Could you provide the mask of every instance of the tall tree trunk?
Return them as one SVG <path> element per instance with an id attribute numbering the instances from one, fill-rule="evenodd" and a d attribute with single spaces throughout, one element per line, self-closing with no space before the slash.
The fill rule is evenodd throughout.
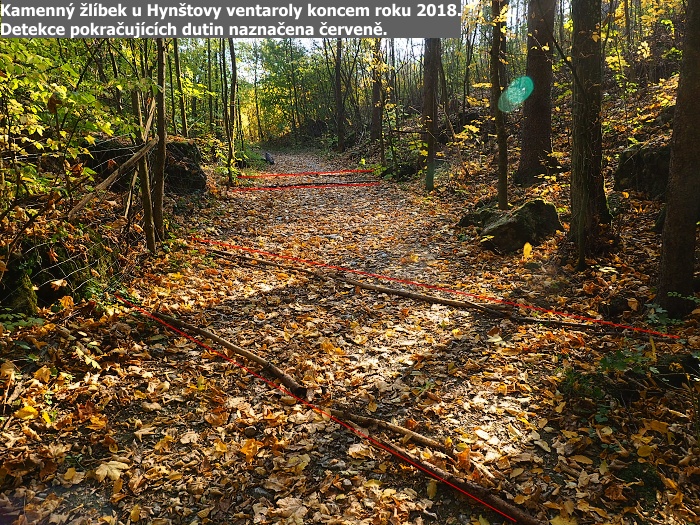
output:
<path id="1" fill-rule="evenodd" d="M 172 62 L 170 55 L 168 55 L 167 61 L 168 65 L 169 79 L 169 86 L 171 105 L 172 117 L 171 121 L 172 121 L 173 134 L 176 135 L 178 134 L 178 129 L 176 120 L 176 99 L 174 91 L 173 71 Z"/>
<path id="2" fill-rule="evenodd" d="M 293 132 L 297 141 L 299 138 L 299 129 L 302 123 L 299 105 L 298 87 L 297 83 L 296 72 L 297 67 L 295 63 L 293 43 L 292 39 L 287 39 L 287 48 L 289 52 L 289 61 L 292 99 L 292 122 Z"/>
<path id="3" fill-rule="evenodd" d="M 233 164 L 231 161 L 232 157 L 233 123 L 229 109 L 229 92 L 226 65 L 226 51 L 224 39 L 220 39 L 220 63 L 221 85 L 221 96 L 223 111 L 224 129 L 228 147 L 228 160 L 227 164 L 228 180 L 229 184 L 233 184 Z"/>
<path id="4" fill-rule="evenodd" d="M 183 137 L 188 137 L 188 128 L 186 111 L 185 96 L 183 92 L 182 79 L 182 75 L 178 43 L 178 39 L 174 37 L 173 42 L 174 57 L 176 73 L 176 78 L 179 94 L 179 102 L 181 121 L 181 127 Z"/>
<path id="5" fill-rule="evenodd" d="M 342 39 L 338 38 L 336 41 L 336 48 L 334 68 L 334 93 L 336 109 L 337 137 L 337 151 L 341 153 L 345 151 L 345 103 L 342 90 L 342 77 L 341 73 L 342 57 L 342 52 L 343 48 Z"/>
<path id="6" fill-rule="evenodd" d="M 586 265 L 585 259 L 593 247 L 599 243 L 603 225 L 611 220 L 607 209 L 602 172 L 601 88 L 602 74 L 600 34 L 601 0 L 572 0 L 573 40 L 572 52 L 573 62 L 573 134 L 571 184 L 571 222 L 570 233 L 577 246 L 577 269 L 584 269 Z"/>
<path id="7" fill-rule="evenodd" d="M 688 0 L 686 26 L 682 61 L 673 127 L 670 175 L 667 197 L 667 212 L 662 237 L 661 271 L 657 295 L 657 302 L 675 316 L 686 313 L 692 309 L 694 303 L 686 298 L 693 296 L 693 279 L 695 258 L 697 222 L 700 218 L 700 145 L 700 106 L 697 102 L 700 87 L 700 0 Z"/>
<path id="8" fill-rule="evenodd" d="M 228 166 L 231 171 L 234 163 L 235 149 L 236 108 L 237 82 L 237 68 L 236 57 L 233 39 L 229 37 L 228 41 L 231 64 L 231 82 L 229 94 L 229 132 L 230 134 L 228 142 Z"/>
<path id="9" fill-rule="evenodd" d="M 208 129 L 211 134 L 213 131 L 213 109 L 212 74 L 212 67 L 211 44 L 211 39 L 206 39 L 207 45 L 207 84 L 208 92 L 207 96 L 208 104 Z"/>
<path id="10" fill-rule="evenodd" d="M 425 42 L 423 80 L 423 113 L 424 141 L 427 147 L 425 185 L 426 191 L 434 191 L 434 179 L 436 148 L 437 113 L 438 105 L 438 92 L 441 49 L 441 42 L 439 38 L 426 38 Z"/>
<path id="11" fill-rule="evenodd" d="M 503 69 L 502 42 L 505 38 L 505 18 L 502 14 L 503 7 L 508 4 L 503 0 L 492 0 L 493 27 L 490 63 L 491 95 L 490 105 L 495 122 L 497 141 L 497 155 L 498 177 L 497 193 L 499 209 L 504 210 L 508 209 L 508 164 L 507 135 L 505 127 L 505 116 L 498 106 L 498 102 L 501 95 Z"/>
<path id="12" fill-rule="evenodd" d="M 264 137 L 261 122 L 259 99 L 258 74 L 258 67 L 260 58 L 259 49 L 257 43 L 253 43 L 254 59 L 254 95 L 255 109 L 258 137 L 258 141 L 264 141 Z"/>
<path id="13" fill-rule="evenodd" d="M 523 108 L 523 121 L 521 127 L 522 142 L 519 166 L 514 178 L 515 182 L 522 185 L 532 185 L 538 175 L 545 174 L 551 162 L 550 157 L 552 151 L 551 130 L 551 100 L 554 17 L 556 4 L 556 0 L 529 0 L 528 17 L 527 58 L 526 75 L 533 81 L 534 87 L 532 94 L 525 101 Z"/>
<path id="14" fill-rule="evenodd" d="M 167 140 L 165 100 L 165 41 L 161 38 L 156 39 L 157 53 L 157 87 L 155 95 L 156 105 L 156 123 L 159 140 L 155 156 L 154 171 L 153 200 L 153 218 L 156 235 L 159 241 L 165 240 L 165 232 L 163 212 L 163 208 L 165 177 L 165 169 Z"/>
<path id="15" fill-rule="evenodd" d="M 381 138 L 382 132 L 382 117 L 383 113 L 382 100 L 382 74 L 383 62 L 381 52 L 381 38 L 377 38 L 374 42 L 373 50 L 372 85 L 372 115 L 370 135 L 370 140 L 377 140 Z"/>

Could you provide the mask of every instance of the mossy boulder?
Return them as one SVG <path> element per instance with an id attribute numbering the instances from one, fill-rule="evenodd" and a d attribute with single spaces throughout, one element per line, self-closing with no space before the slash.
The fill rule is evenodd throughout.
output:
<path id="1" fill-rule="evenodd" d="M 4 274 L 0 283 L 0 305 L 17 313 L 32 315 L 38 311 L 37 296 L 30 278 L 26 270 L 20 266 L 19 261 L 15 260 Z"/>
<path id="2" fill-rule="evenodd" d="M 536 245 L 555 234 L 559 230 L 563 230 L 555 206 L 540 199 L 536 199 L 526 203 L 519 207 L 506 212 L 500 211 L 491 215 L 484 223 L 481 233 L 483 240 L 484 246 L 492 250 L 504 253 L 514 252 L 522 249 L 525 243 Z"/>
<path id="3" fill-rule="evenodd" d="M 620 154 L 619 163 L 614 175 L 614 189 L 618 191 L 631 190 L 644 192 L 651 198 L 664 198 L 669 178 L 671 151 L 670 144 L 656 145 L 637 144 L 626 149 Z"/>

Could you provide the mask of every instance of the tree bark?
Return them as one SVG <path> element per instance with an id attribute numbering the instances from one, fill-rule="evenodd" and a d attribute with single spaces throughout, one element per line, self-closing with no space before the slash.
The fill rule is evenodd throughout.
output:
<path id="1" fill-rule="evenodd" d="M 434 179 L 436 148 L 436 133 L 437 123 L 438 95 L 441 43 L 440 38 L 425 38 L 423 82 L 423 114 L 424 140 L 427 149 L 425 185 L 426 191 L 434 191 Z"/>
<path id="2" fill-rule="evenodd" d="M 382 132 L 382 116 L 383 112 L 382 101 L 382 69 L 383 63 L 381 53 L 381 39 L 379 38 L 374 41 L 373 51 L 372 72 L 372 117 L 370 135 L 370 140 L 377 140 L 381 138 Z"/>
<path id="3" fill-rule="evenodd" d="M 213 105 L 212 82 L 212 67 L 211 44 L 211 39 L 207 39 L 207 84 L 208 92 L 207 96 L 208 104 L 208 129 L 210 133 L 213 133 Z"/>
<path id="4" fill-rule="evenodd" d="M 498 106 L 504 80 L 503 65 L 505 58 L 502 54 L 505 38 L 505 23 L 504 16 L 500 13 L 507 4 L 504 0 L 492 0 L 492 6 L 493 26 L 490 63 L 491 97 L 491 110 L 494 118 L 497 140 L 497 163 L 498 179 L 497 192 L 499 209 L 508 210 L 508 166 L 507 133 L 505 127 L 505 116 Z"/>
<path id="5" fill-rule="evenodd" d="M 187 138 L 188 136 L 188 128 L 186 111 L 185 98 L 182 85 L 182 76 L 179 51 L 178 43 L 178 39 L 174 37 L 173 42 L 174 58 L 176 73 L 176 78 L 179 94 L 179 102 L 181 121 L 181 125 L 182 135 Z"/>
<path id="6" fill-rule="evenodd" d="M 345 108 L 344 99 L 342 91 L 342 78 L 341 74 L 342 56 L 342 39 L 338 38 L 336 41 L 336 48 L 334 70 L 334 92 L 336 109 L 337 135 L 337 151 L 342 153 L 345 149 Z"/>
<path id="7" fill-rule="evenodd" d="M 601 87 L 602 78 L 600 32 L 601 0 L 574 0 L 572 4 L 573 36 L 572 54 L 573 60 L 573 104 L 571 194 L 571 222 L 570 233 L 577 246 L 577 269 L 582 270 L 586 265 L 585 258 L 599 242 L 603 225 L 610 222 L 610 216 L 607 210 L 602 172 Z"/>
<path id="8" fill-rule="evenodd" d="M 686 28 L 680 77 L 674 118 L 669 183 L 667 194 L 667 213 L 662 236 L 661 271 L 656 301 L 671 314 L 677 316 L 688 312 L 696 304 L 688 299 L 693 295 L 693 280 L 695 257 L 697 222 L 700 215 L 700 134 L 698 126 L 700 119 L 700 106 L 697 102 L 700 87 L 700 0 L 688 0 Z"/>
<path id="9" fill-rule="evenodd" d="M 156 127 L 159 140 L 156 153 L 154 165 L 153 204 L 153 219 L 156 237 L 160 241 L 165 240 L 165 232 L 163 208 L 165 179 L 165 172 L 167 137 L 166 123 L 165 92 L 166 88 L 165 81 L 165 40 L 159 37 L 156 41 L 157 51 L 157 84 L 155 96 L 156 104 Z"/>
<path id="10" fill-rule="evenodd" d="M 236 106 L 235 104 L 237 93 L 237 64 L 234 43 L 232 38 L 228 38 L 228 42 L 231 62 L 231 82 L 229 94 L 229 129 L 230 135 L 228 139 L 228 162 L 229 170 L 231 170 L 234 162 L 235 152 Z"/>
<path id="11" fill-rule="evenodd" d="M 528 8 L 528 26 L 526 75 L 533 81 L 534 87 L 532 94 L 524 101 L 523 112 L 521 152 L 518 170 L 513 178 L 516 183 L 528 186 L 534 183 L 538 175 L 547 173 L 552 151 L 551 128 L 551 102 L 552 72 L 554 17 L 556 0 L 530 0 Z"/>

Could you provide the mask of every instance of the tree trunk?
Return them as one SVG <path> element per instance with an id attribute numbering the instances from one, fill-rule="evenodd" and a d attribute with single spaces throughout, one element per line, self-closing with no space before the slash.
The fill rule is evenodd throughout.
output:
<path id="1" fill-rule="evenodd" d="M 700 0 L 689 0 L 687 6 L 687 17 L 681 69 L 674 119 L 669 183 L 667 195 L 667 213 L 662 236 L 661 271 L 656 301 L 673 315 L 678 316 L 691 310 L 695 303 L 687 299 L 693 295 L 693 276 L 694 272 L 697 222 L 700 215 L 700 138 L 698 123 L 700 119 L 700 106 L 697 102 L 700 85 Z"/>
<path id="2" fill-rule="evenodd" d="M 165 108 L 165 41 L 161 38 L 156 39 L 157 53 L 157 88 L 155 96 L 156 104 L 156 124 L 159 141 L 156 152 L 154 167 L 153 206 L 153 218 L 156 236 L 162 242 L 165 238 L 165 232 L 163 210 L 166 152 L 167 140 Z"/>
<path id="3" fill-rule="evenodd" d="M 502 56 L 503 40 L 505 40 L 505 20 L 501 13 L 506 3 L 502 0 L 492 0 L 493 27 L 490 63 L 491 97 L 491 109 L 495 122 L 497 141 L 497 161 L 498 179 L 497 192 L 499 209 L 508 210 L 508 164 L 507 135 L 505 127 L 505 116 L 498 106 L 498 102 L 501 95 L 501 89 L 504 71 L 503 62 L 506 58 Z"/>
<path id="4" fill-rule="evenodd" d="M 237 67 L 234 43 L 232 38 L 228 39 L 231 64 L 231 82 L 229 94 L 229 126 L 230 136 L 228 142 L 228 164 L 231 170 L 234 163 L 235 151 L 236 107 L 235 103 L 237 94 Z"/>
<path id="5" fill-rule="evenodd" d="M 178 39 L 174 37 L 173 42 L 174 58 L 176 73 L 176 78 L 179 94 L 179 102 L 181 121 L 181 125 L 182 135 L 187 138 L 188 136 L 188 130 L 186 110 L 185 100 L 185 96 L 183 92 L 182 81 L 182 76 L 178 43 Z"/>
<path id="6" fill-rule="evenodd" d="M 439 38 L 427 38 L 425 40 L 423 82 L 423 111 L 424 141 L 427 147 L 425 187 L 427 191 L 434 191 L 434 179 L 436 148 L 436 131 L 437 125 L 438 93 L 440 62 L 441 42 Z"/>
<path id="7" fill-rule="evenodd" d="M 554 17 L 556 0 L 530 0 L 528 8 L 528 26 L 526 75 L 533 81 L 534 87 L 532 94 L 526 99 L 523 108 L 523 120 L 521 129 L 522 139 L 519 167 L 514 178 L 515 182 L 522 185 L 533 185 L 538 175 L 546 174 L 552 150 L 551 131 L 551 100 Z"/>
<path id="8" fill-rule="evenodd" d="M 582 270 L 586 265 L 585 258 L 599 242 L 603 223 L 610 223 L 610 216 L 607 210 L 601 166 L 602 162 L 601 93 L 602 72 L 600 34 L 601 0 L 574 0 L 572 4 L 573 36 L 572 54 L 573 60 L 573 103 L 571 194 L 571 222 L 570 233 L 577 246 L 577 269 Z"/>
<path id="9" fill-rule="evenodd" d="M 381 38 L 375 39 L 373 50 L 372 87 L 372 116 L 370 136 L 370 140 L 377 140 L 381 138 L 382 132 L 382 117 L 383 113 L 382 100 L 382 69 L 383 63 L 381 53 Z"/>
<path id="10" fill-rule="evenodd" d="M 338 38 L 336 41 L 336 48 L 334 70 L 334 93 L 336 109 L 337 135 L 337 151 L 342 153 L 345 149 L 345 108 L 344 99 L 342 91 L 342 78 L 341 74 L 342 56 L 342 39 Z"/>
<path id="11" fill-rule="evenodd" d="M 212 77 L 212 67 L 211 44 L 211 39 L 207 39 L 207 84 L 208 92 L 207 96 L 208 104 L 208 129 L 210 133 L 213 133 L 213 112 Z"/>
<path id="12" fill-rule="evenodd" d="M 228 180 L 229 184 L 233 184 L 233 163 L 231 162 L 233 149 L 232 141 L 233 139 L 233 123 L 229 109 L 229 92 L 226 65 L 226 52 L 224 39 L 220 39 L 220 69 L 221 81 L 221 98 L 222 102 L 224 127 L 227 144 L 227 156 L 228 160 L 227 165 Z"/>
<path id="13" fill-rule="evenodd" d="M 172 60 L 169 55 L 167 60 L 168 64 L 169 78 L 169 87 L 171 103 L 172 118 L 171 120 L 172 122 L 173 134 L 176 135 L 178 134 L 178 129 L 176 120 L 176 98 L 174 92 L 174 84 L 172 68 Z"/>

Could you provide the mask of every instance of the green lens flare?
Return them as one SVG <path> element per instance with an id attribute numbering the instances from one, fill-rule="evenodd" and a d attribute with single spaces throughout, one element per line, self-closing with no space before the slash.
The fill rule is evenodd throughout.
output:
<path id="1" fill-rule="evenodd" d="M 519 108 L 519 107 L 532 93 L 534 89 L 534 84 L 531 78 L 523 76 L 515 79 L 511 83 L 503 92 L 500 97 L 498 103 L 498 108 L 505 113 L 511 112 Z"/>

